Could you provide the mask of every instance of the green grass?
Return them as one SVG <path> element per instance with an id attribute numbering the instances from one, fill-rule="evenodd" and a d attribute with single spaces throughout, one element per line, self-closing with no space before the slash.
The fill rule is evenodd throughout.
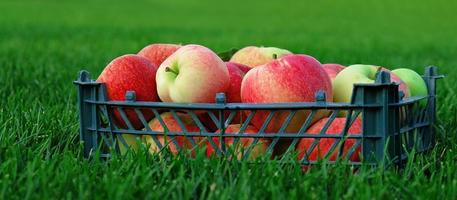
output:
<path id="1" fill-rule="evenodd" d="M 177 198 L 297 198 L 330 199 L 339 198 L 355 199 L 382 198 L 457 198 L 457 147 L 455 134 L 457 126 L 457 69 L 457 24 L 455 20 L 456 1 L 363 1 L 313 1 L 298 3 L 290 1 L 259 2 L 237 1 L 212 2 L 174 1 L 170 3 L 149 1 L 135 2 L 92 1 L 64 2 L 50 1 L 0 1 L 0 199 L 119 199 L 172 197 Z M 312 55 L 324 63 L 333 62 L 345 64 L 362 63 L 383 65 L 389 68 L 409 67 L 422 72 L 425 65 L 438 65 L 440 72 L 448 76 L 439 82 L 437 144 L 432 152 L 412 158 L 403 170 L 375 170 L 363 169 L 355 175 L 345 166 L 319 166 L 304 174 L 297 165 L 263 164 L 257 166 L 197 158 L 194 162 L 181 158 L 169 161 L 139 155 L 135 157 L 116 158 L 108 162 L 83 159 L 78 134 L 78 119 L 76 107 L 76 89 L 72 83 L 80 69 L 87 69 L 96 77 L 110 60 L 122 54 L 135 53 L 145 45 L 153 42 L 198 43 L 218 51 L 250 45 L 276 46 Z"/>

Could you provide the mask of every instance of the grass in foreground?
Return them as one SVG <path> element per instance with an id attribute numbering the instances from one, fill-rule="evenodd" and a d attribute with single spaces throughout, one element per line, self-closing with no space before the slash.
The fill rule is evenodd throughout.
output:
<path id="1" fill-rule="evenodd" d="M 209 2 L 200 3 L 184 2 L 167 4 L 163 2 L 114 3 L 103 1 L 89 1 L 82 3 L 63 2 L 0 2 L 0 122 L 0 199 L 31 199 L 64 198 L 127 199 L 135 197 L 218 198 L 237 198 L 246 199 L 255 197 L 310 198 L 455 198 L 457 194 L 457 153 L 455 131 L 457 124 L 456 84 L 457 48 L 457 26 L 453 21 L 456 3 L 443 1 L 428 3 L 419 1 L 403 2 L 389 1 L 360 3 L 355 1 L 333 2 L 309 2 L 290 6 L 291 2 L 279 1 L 261 4 L 257 3 L 228 1 L 215 3 Z M 135 157 L 115 158 L 109 162 L 82 159 L 78 135 L 78 119 L 76 109 L 76 91 L 72 83 L 80 69 L 87 69 L 96 77 L 110 60 L 122 54 L 135 53 L 145 45 L 152 42 L 199 43 L 218 51 L 254 44 L 279 47 L 312 55 L 324 63 L 335 62 L 344 64 L 363 63 L 379 64 L 389 68 L 410 67 L 422 72 L 425 65 L 436 64 L 447 78 L 439 83 L 439 104 L 436 147 L 428 155 L 419 155 L 410 161 L 402 171 L 362 169 L 356 176 L 345 166 L 318 166 L 309 172 L 302 174 L 300 166 L 272 163 L 255 166 L 244 164 L 202 159 L 190 161 L 182 158 L 166 161 L 140 155 Z"/>

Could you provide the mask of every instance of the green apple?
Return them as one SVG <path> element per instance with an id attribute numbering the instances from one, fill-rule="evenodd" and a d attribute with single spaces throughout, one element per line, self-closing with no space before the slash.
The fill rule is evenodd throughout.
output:
<path id="1" fill-rule="evenodd" d="M 266 64 L 278 58 L 282 57 L 285 55 L 293 54 L 291 52 L 287 50 L 274 47 L 263 47 L 249 46 L 241 49 L 234 54 L 230 60 L 230 62 L 238 63 L 246 65 L 250 67 L 250 68 L 254 68 L 254 67 Z"/>
<path id="2" fill-rule="evenodd" d="M 384 71 L 389 72 L 391 76 L 391 80 L 399 84 L 399 90 L 405 94 L 405 97 L 409 97 L 410 93 L 408 88 L 406 84 L 397 76 L 393 74 L 388 70 L 384 68 L 379 66 L 369 65 L 356 64 L 347 67 L 338 73 L 334 80 L 333 85 L 333 98 L 334 102 L 339 102 L 350 103 L 352 95 L 353 85 L 357 83 L 374 83 L 376 79 L 376 74 L 380 71 Z"/>
<path id="3" fill-rule="evenodd" d="M 405 68 L 400 68 L 392 71 L 392 73 L 398 76 L 403 81 L 404 81 L 410 90 L 410 95 L 413 96 L 426 96 L 428 95 L 428 91 L 427 86 L 424 80 L 418 73 L 413 70 Z M 421 100 L 420 103 L 422 105 L 426 105 L 427 100 Z"/>
<path id="4" fill-rule="evenodd" d="M 392 73 L 398 76 L 403 81 L 404 81 L 410 90 L 410 95 L 413 96 L 424 96 L 428 95 L 427 85 L 426 84 L 424 80 L 418 73 L 413 70 L 405 68 L 399 68 L 401 69 L 396 69 L 392 71 Z"/>

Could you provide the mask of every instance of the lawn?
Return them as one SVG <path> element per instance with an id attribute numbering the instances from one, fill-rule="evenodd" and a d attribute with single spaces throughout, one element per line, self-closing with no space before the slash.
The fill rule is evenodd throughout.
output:
<path id="1" fill-rule="evenodd" d="M 0 199 L 82 199 L 183 198 L 246 199 L 255 198 L 346 199 L 390 198 L 452 199 L 457 197 L 457 146 L 456 142 L 457 114 L 457 44 L 456 1 L 356 1 L 311 1 L 298 3 L 290 1 L 255 2 L 243 1 L 146 1 L 118 2 L 101 0 L 72 2 L 48 1 L 4 1 L 0 2 Z M 303 174 L 298 165 L 283 165 L 276 163 L 253 165 L 198 158 L 192 161 L 179 157 L 173 160 L 162 160 L 141 154 L 133 157 L 115 157 L 108 162 L 84 159 L 81 154 L 82 149 L 79 142 L 76 100 L 76 88 L 72 83 L 80 69 L 87 69 L 96 77 L 111 59 L 124 54 L 135 53 L 147 44 L 157 42 L 191 44 L 202 44 L 216 51 L 251 45 L 275 46 L 314 56 L 323 63 L 335 62 L 347 65 L 357 63 L 378 64 L 389 68 L 410 67 L 422 73 L 425 65 L 436 65 L 447 77 L 438 84 L 438 102 L 437 143 L 433 151 L 410 159 L 404 169 L 362 169 L 355 175 L 348 166 L 318 166 Z"/>

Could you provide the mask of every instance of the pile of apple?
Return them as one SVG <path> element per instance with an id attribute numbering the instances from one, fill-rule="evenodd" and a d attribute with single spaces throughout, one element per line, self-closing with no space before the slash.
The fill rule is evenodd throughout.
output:
<path id="1" fill-rule="evenodd" d="M 311 102 L 315 101 L 315 93 L 321 90 L 326 93 L 326 101 L 349 103 L 351 98 L 354 83 L 373 83 L 377 72 L 382 71 L 389 72 L 393 81 L 399 84 L 399 89 L 403 92 L 405 97 L 427 95 L 427 87 L 422 77 L 412 70 L 404 68 L 391 71 L 382 67 L 371 65 L 352 65 L 347 67 L 337 64 L 322 64 L 310 55 L 295 54 L 287 50 L 273 47 L 257 47 L 251 46 L 240 49 L 226 63 L 210 49 L 199 45 L 152 44 L 145 47 L 135 55 L 131 54 L 118 57 L 108 64 L 96 81 L 105 83 L 109 100 L 125 101 L 126 91 L 135 91 L 137 101 L 188 103 L 214 103 L 216 94 L 224 92 L 228 103 L 266 103 Z M 206 137 L 194 137 L 192 141 L 184 137 L 176 137 L 174 142 L 169 137 L 161 136 L 156 141 L 150 136 L 139 137 L 125 134 L 121 136 L 133 150 L 141 144 L 146 144 L 152 153 L 160 152 L 159 146 L 166 146 L 174 155 L 181 149 L 206 148 L 207 156 L 216 155 L 214 145 L 220 147 L 221 143 L 216 137 L 211 143 Z M 150 109 L 140 112 L 148 122 L 151 130 L 162 132 L 183 132 L 172 113 L 164 112 L 159 115 L 167 127 L 166 131 Z M 136 112 L 130 109 L 124 109 L 129 122 L 125 122 L 117 110 L 113 110 L 113 120 L 116 125 L 123 128 L 131 127 L 139 130 L 145 128 Z M 296 112 L 284 132 L 297 133 L 310 114 L 310 110 L 301 110 Z M 328 138 L 320 140 L 316 148 L 306 157 L 310 160 L 319 159 L 326 155 L 335 140 Z M 313 123 L 306 132 L 312 134 L 318 134 L 328 120 L 329 111 L 322 110 L 314 114 Z M 244 134 L 257 134 L 268 115 L 269 111 L 259 111 L 255 115 Z M 265 130 L 266 133 L 277 134 L 289 112 L 277 112 Z M 236 150 L 236 155 L 240 158 L 242 149 L 251 146 L 255 138 L 243 138 L 234 146 L 234 138 L 225 138 L 227 147 Z M 178 111 L 177 115 L 189 132 L 201 132 L 200 128 L 188 113 Z M 268 139 L 262 138 L 250 151 L 251 160 L 264 154 L 271 143 Z M 328 128 L 328 135 L 342 132 L 345 122 L 345 117 L 337 117 Z M 303 158 L 308 149 L 313 145 L 314 139 L 300 139 L 296 149 L 299 154 L 299 159 Z M 279 154 L 290 146 L 291 140 L 280 140 L 273 151 Z M 226 128 L 226 133 L 238 134 L 241 126 L 239 118 Z M 347 132 L 351 134 L 361 134 L 361 120 L 357 119 Z M 348 139 L 345 143 L 343 154 L 347 152 L 355 143 L 354 139 Z M 359 161 L 359 147 L 349 159 Z M 335 160 L 337 151 L 330 155 L 330 160 Z M 205 128 L 217 133 L 213 126 Z M 125 152 L 125 145 L 120 145 L 121 151 Z M 203 116 L 199 114 L 203 122 L 205 121 Z M 240 113 L 239 117 L 248 113 Z"/>

